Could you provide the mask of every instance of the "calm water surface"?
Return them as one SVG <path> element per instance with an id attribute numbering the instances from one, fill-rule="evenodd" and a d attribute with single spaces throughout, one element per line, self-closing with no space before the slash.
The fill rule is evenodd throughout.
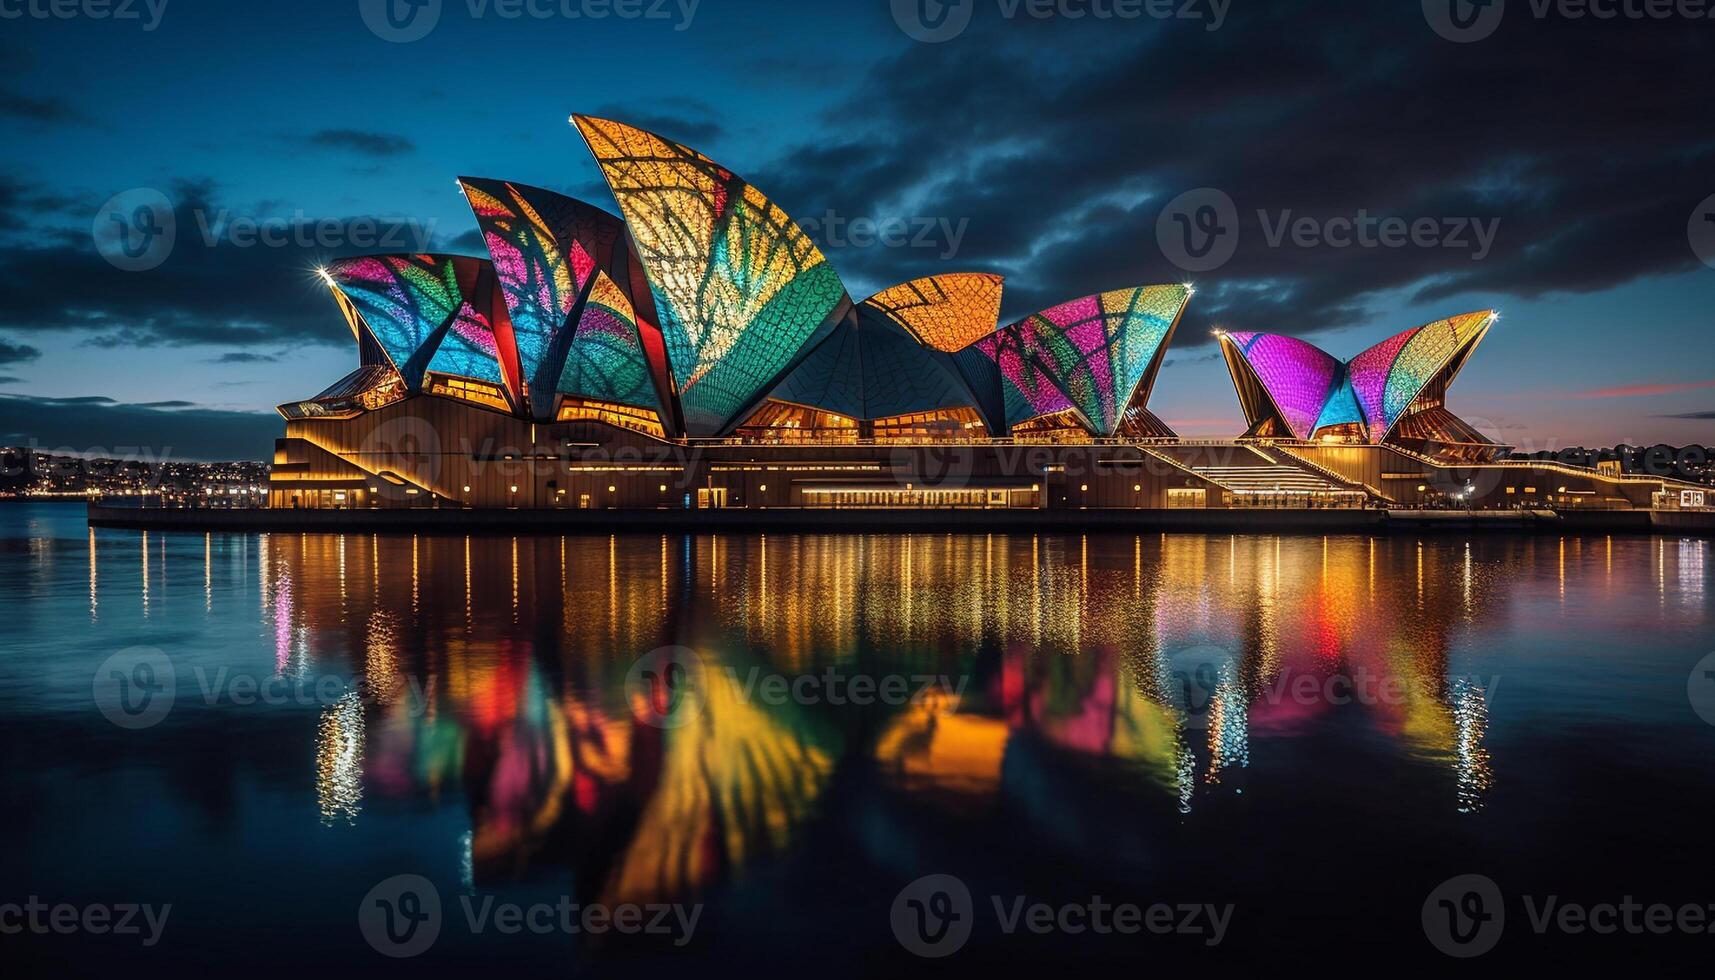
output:
<path id="1" fill-rule="evenodd" d="M 0 935 L 0 960 L 88 973 L 113 956 L 164 973 L 189 967 L 261 975 L 528 968 L 588 975 L 983 972 L 1101 962 L 1144 966 L 1305 965 L 1364 972 L 1439 960 L 1420 924 L 1425 896 L 1451 875 L 1482 872 L 1508 892 L 1587 901 L 1715 902 L 1709 847 L 1715 730 L 1694 712 L 1687 677 L 1714 645 L 1711 542 L 1665 538 L 955 535 L 512 537 L 91 533 L 75 505 L 0 505 L 0 900 L 172 903 L 171 919 L 154 949 L 115 937 Z M 1085 904 L 1232 903 L 1225 937 L 1005 934 L 992 900 Z M 688 943 L 658 936 L 470 933 L 461 903 L 557 903 L 675 904 L 699 915 Z M 932 872 L 957 876 L 975 897 L 970 941 L 948 960 L 917 960 L 897 943 L 889 915 L 902 887 Z M 384 959 L 360 932 L 359 908 L 376 885 L 400 873 L 428 878 L 446 910 L 438 940 L 417 959 Z M 1481 963 L 1709 955 L 1715 937 L 1535 937 L 1516 903 L 1499 949 Z M 170 711 L 108 720 L 102 677 L 145 661 L 171 670 Z"/>

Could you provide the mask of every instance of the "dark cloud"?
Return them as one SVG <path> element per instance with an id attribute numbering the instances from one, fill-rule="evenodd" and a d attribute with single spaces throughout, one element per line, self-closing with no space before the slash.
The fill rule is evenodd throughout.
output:
<path id="1" fill-rule="evenodd" d="M 880 285 L 950 268 L 1008 272 L 1007 314 L 1011 318 L 1078 294 L 1130 284 L 1192 280 L 1201 287 L 1184 326 L 1205 345 L 1208 325 L 1302 333 L 1373 321 L 1382 308 L 1488 291 L 1519 297 L 1602 290 L 1643 277 L 1695 268 L 1685 231 L 1692 209 L 1714 189 L 1715 143 L 1709 136 L 1715 93 L 1707 81 L 1715 34 L 1657 20 L 1512 19 L 1482 44 L 1448 44 L 1427 28 L 1419 4 L 1345 0 L 1234 6 L 1221 31 L 1174 19 L 1126 24 L 1004 21 L 981 4 L 967 33 L 947 45 L 910 44 L 872 71 L 826 122 L 843 137 L 803 144 L 763 171 L 729 160 L 796 216 L 928 217 L 970 222 L 955 257 L 919 248 L 829 248 L 829 256 L 847 279 Z M 1499 220 L 1493 252 L 1478 261 L 1470 248 L 1271 247 L 1257 210 L 1320 220 L 1358 215 Z M 1185 190 L 1224 189 L 1239 206 L 1241 239 L 1235 258 L 1214 272 L 1184 274 L 1161 254 L 1154 227 L 1164 204 Z"/>
<path id="2" fill-rule="evenodd" d="M 14 384 L 21 383 L 24 379 L 14 376 L 0 376 L 0 384 Z"/>
<path id="3" fill-rule="evenodd" d="M 482 233 L 479 229 L 469 229 L 437 245 L 438 250 L 455 254 L 464 254 L 475 255 L 486 258 L 488 256 L 486 242 Z"/>
<path id="4" fill-rule="evenodd" d="M 41 356 L 40 350 L 32 346 L 13 343 L 4 338 L 0 338 L 0 364 L 15 364 L 35 360 Z"/>
<path id="5" fill-rule="evenodd" d="M 62 124 L 88 121 L 85 116 L 64 98 L 58 96 L 38 97 L 27 96 L 6 90 L 0 90 L 0 117 L 6 117 L 44 124 Z"/>
<path id="6" fill-rule="evenodd" d="M 1166 358 L 1163 367 L 1171 367 L 1177 365 L 1212 362 L 1221 359 L 1221 354 L 1217 351 L 1194 354 L 1177 354 Z"/>
<path id="7" fill-rule="evenodd" d="M 252 238 L 238 240 L 233 212 L 222 204 L 211 181 L 182 181 L 166 192 L 174 204 L 176 242 L 163 264 L 143 272 L 120 271 L 100 256 L 88 232 L 58 239 L 47 237 L 0 251 L 0 280 L 31 283 L 31 288 L 14 291 L 0 308 L 0 328 L 20 332 L 81 332 L 91 344 L 149 346 L 197 344 L 228 347 L 350 344 L 350 334 L 313 270 L 333 258 L 364 253 L 417 251 L 427 245 L 430 224 L 409 219 L 362 216 L 265 222 L 271 244 Z M 79 225 L 87 230 L 105 193 L 72 212 Z"/>
<path id="8" fill-rule="evenodd" d="M 408 138 L 394 134 L 354 129 L 333 128 L 320 130 L 309 135 L 306 140 L 310 145 L 353 152 L 374 157 L 396 157 L 413 151 L 416 145 Z"/>
<path id="9" fill-rule="evenodd" d="M 116 400 L 106 396 L 65 396 L 63 397 L 31 397 L 31 401 L 44 408 L 56 408 L 74 406 L 117 404 Z"/>
<path id="10" fill-rule="evenodd" d="M 610 103 L 586 113 L 591 116 L 610 119 L 648 130 L 666 138 L 698 149 L 723 135 L 725 130 L 717 120 L 715 108 L 699 100 L 687 98 L 652 99 L 648 108 Z"/>
<path id="11" fill-rule="evenodd" d="M 182 401 L 127 405 L 102 396 L 58 398 L 0 394 L 0 445 L 28 445 L 45 450 L 87 454 L 120 454 L 162 459 L 213 460 L 266 459 L 272 451 L 273 440 L 284 431 L 279 416 L 271 413 L 245 413 L 194 407 Z"/>
<path id="12" fill-rule="evenodd" d="M 21 231 L 31 226 L 35 219 L 63 211 L 73 203 L 73 199 L 66 195 L 53 192 L 37 184 L 28 184 L 6 175 L 0 175 L 0 233 Z"/>
<path id="13" fill-rule="evenodd" d="M 1715 420 L 1715 411 L 1701 411 L 1695 412 L 1655 416 L 1659 418 L 1685 420 Z"/>
<path id="14" fill-rule="evenodd" d="M 227 352 L 216 358 L 210 359 L 210 363 L 223 364 L 269 363 L 278 361 L 278 355 L 249 352 Z"/>

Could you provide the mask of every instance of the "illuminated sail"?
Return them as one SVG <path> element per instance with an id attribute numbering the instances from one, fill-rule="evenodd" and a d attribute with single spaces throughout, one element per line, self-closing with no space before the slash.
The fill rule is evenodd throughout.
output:
<path id="1" fill-rule="evenodd" d="M 597 272 L 587 302 L 583 305 L 557 387 L 558 392 L 596 400 L 655 410 L 659 407 L 632 306 L 622 290 L 605 273 Z"/>
<path id="2" fill-rule="evenodd" d="M 1277 335 L 1239 332 L 1222 334 L 1221 342 L 1253 430 L 1271 414 L 1277 415 L 1294 438 L 1309 439 L 1326 427 L 1358 425 L 1371 442 L 1384 442 L 1432 385 L 1446 386 L 1497 317 L 1492 311 L 1478 311 L 1441 320 L 1395 334 L 1344 363 L 1306 341 Z"/>
<path id="3" fill-rule="evenodd" d="M 361 325 L 398 371 L 411 391 L 420 390 L 427 370 L 502 384 L 506 381 L 503 365 L 506 356 L 493 319 L 493 275 L 486 261 L 459 256 L 420 254 L 370 256 L 332 261 L 323 271 L 324 278 L 346 304 L 356 311 Z"/>
<path id="4" fill-rule="evenodd" d="M 1223 335 L 1223 343 L 1231 345 L 1266 392 L 1291 434 L 1300 439 L 1309 439 L 1317 427 L 1335 385 L 1344 378 L 1344 366 L 1340 361 L 1314 345 L 1296 338 L 1266 333 L 1233 332 Z"/>
<path id="5" fill-rule="evenodd" d="M 832 267 L 796 223 L 753 186 L 694 150 L 625 124 L 580 115 L 572 118 L 595 157 L 623 213 L 656 298 L 670 364 L 687 430 L 696 435 L 720 435 L 735 426 L 846 315 L 851 302 Z"/>
<path id="6" fill-rule="evenodd" d="M 528 389 L 533 417 L 551 418 L 558 380 L 571 343 L 580 303 L 599 271 L 624 278 L 623 255 L 624 226 L 617 217 L 573 198 L 513 182 L 462 177 L 459 182 L 475 215 L 491 257 L 516 342 L 521 372 Z"/>
<path id="7" fill-rule="evenodd" d="M 998 325 L 1004 279 L 998 275 L 974 273 L 953 273 L 926 277 L 890 287 L 875 294 L 860 304 L 901 324 L 925 346 L 944 352 L 956 352 L 994 332 Z"/>
<path id="8" fill-rule="evenodd" d="M 1168 343 L 1192 292 L 1187 286 L 1169 285 L 1117 290 L 1080 298 L 1034 314 L 975 342 L 954 357 L 980 408 L 988 415 L 1000 408 L 1008 428 L 1029 420 L 1072 410 L 1092 434 L 1109 437 L 1117 433 L 1129 404 L 1152 385 Z M 983 391 L 999 383 L 1000 392 Z M 982 362 L 992 362 L 995 371 L 990 372 Z"/>

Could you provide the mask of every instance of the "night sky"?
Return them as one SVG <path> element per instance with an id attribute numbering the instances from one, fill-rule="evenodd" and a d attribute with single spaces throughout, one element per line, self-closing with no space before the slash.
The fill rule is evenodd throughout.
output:
<path id="1" fill-rule="evenodd" d="M 484 255 L 454 178 L 462 173 L 538 184 L 617 210 L 567 116 L 576 110 L 626 121 L 699 149 L 747 178 L 813 231 L 854 297 L 935 271 L 994 271 L 1008 275 L 1006 321 L 1095 290 L 1188 280 L 1198 287 L 1150 406 L 1184 436 L 1236 436 L 1244 422 L 1211 334 L 1215 327 L 1299 334 L 1344 358 L 1403 328 L 1465 311 L 1498 307 L 1504 315 L 1453 388 L 1450 407 L 1496 439 L 1530 450 L 1621 442 L 1715 442 L 1715 18 L 1629 16 L 1582 18 L 1547 0 L 1497 0 L 1480 39 L 1457 44 L 1436 32 L 1435 0 L 1173 0 L 1195 17 L 1108 17 L 1115 0 L 1067 0 L 1061 15 L 1039 19 L 1011 0 L 794 2 L 533 0 L 536 18 L 513 0 L 433 0 L 395 32 L 367 1 L 237 3 L 226 0 L 90 0 L 54 17 L 48 0 L 0 0 L 0 277 L 0 442 L 89 452 L 139 446 L 188 458 L 266 458 L 283 426 L 272 405 L 313 395 L 356 365 L 352 338 L 313 269 L 331 256 L 429 248 Z M 1206 187 L 1235 202 L 1237 250 L 1217 268 L 1185 272 L 1157 236 L 1170 201 Z M 163 262 L 138 272 L 115 268 L 95 243 L 117 193 L 122 215 L 157 193 L 171 203 L 175 239 Z M 1425 224 L 1438 234 L 1392 246 L 1333 245 L 1338 221 L 1363 214 Z M 969 11 L 969 24 L 952 40 L 926 44 L 900 26 L 954 25 Z M 855 242 L 860 218 L 902 231 L 890 242 Z M 660 16 L 592 18 L 611 8 Z M 1308 237 L 1280 227 L 1310 217 Z M 260 225 L 273 244 L 243 237 Z"/>

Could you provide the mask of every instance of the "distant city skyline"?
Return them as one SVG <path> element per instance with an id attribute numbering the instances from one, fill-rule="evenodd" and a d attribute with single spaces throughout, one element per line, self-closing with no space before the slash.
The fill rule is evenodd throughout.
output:
<path id="1" fill-rule="evenodd" d="M 584 110 L 643 125 L 733 166 L 806 226 L 856 297 L 920 275 L 967 270 L 1007 275 L 1003 323 L 1093 290 L 1188 280 L 1198 287 L 1155 388 L 1151 409 L 1184 436 L 1234 436 L 1246 425 L 1211 332 L 1217 328 L 1295 334 L 1345 358 L 1387 334 L 1453 314 L 1495 307 L 1504 313 L 1451 396 L 1458 415 L 1519 449 L 1715 441 L 1715 221 L 1715 144 L 1706 137 L 1714 96 L 1703 82 L 1715 39 L 1668 22 L 1510 18 L 1489 38 L 1462 45 L 1440 37 L 1418 7 L 1347 0 L 1226 12 L 1222 21 L 1003 18 L 997 6 L 977 4 L 962 34 L 927 44 L 881 0 L 842 5 L 686 3 L 662 6 L 659 18 L 507 18 L 494 9 L 447 3 L 425 36 L 411 40 L 365 20 L 373 3 L 262 8 L 175 0 L 151 22 L 24 17 L 9 21 L 0 52 L 14 69 L 0 85 L 0 108 L 14 152 L 0 166 L 0 271 L 17 286 L 0 314 L 0 443 L 87 452 L 143 448 L 181 458 L 266 458 L 283 425 L 271 406 L 309 396 L 357 364 L 349 333 L 313 269 L 330 258 L 381 251 L 485 252 L 453 178 L 469 174 L 538 184 L 618 210 L 566 116 Z M 172 208 L 174 245 L 158 264 L 127 272 L 97 252 L 98 229 L 153 193 Z M 1174 240 L 1216 229 L 1228 235 L 1212 253 L 1190 254 Z"/>

